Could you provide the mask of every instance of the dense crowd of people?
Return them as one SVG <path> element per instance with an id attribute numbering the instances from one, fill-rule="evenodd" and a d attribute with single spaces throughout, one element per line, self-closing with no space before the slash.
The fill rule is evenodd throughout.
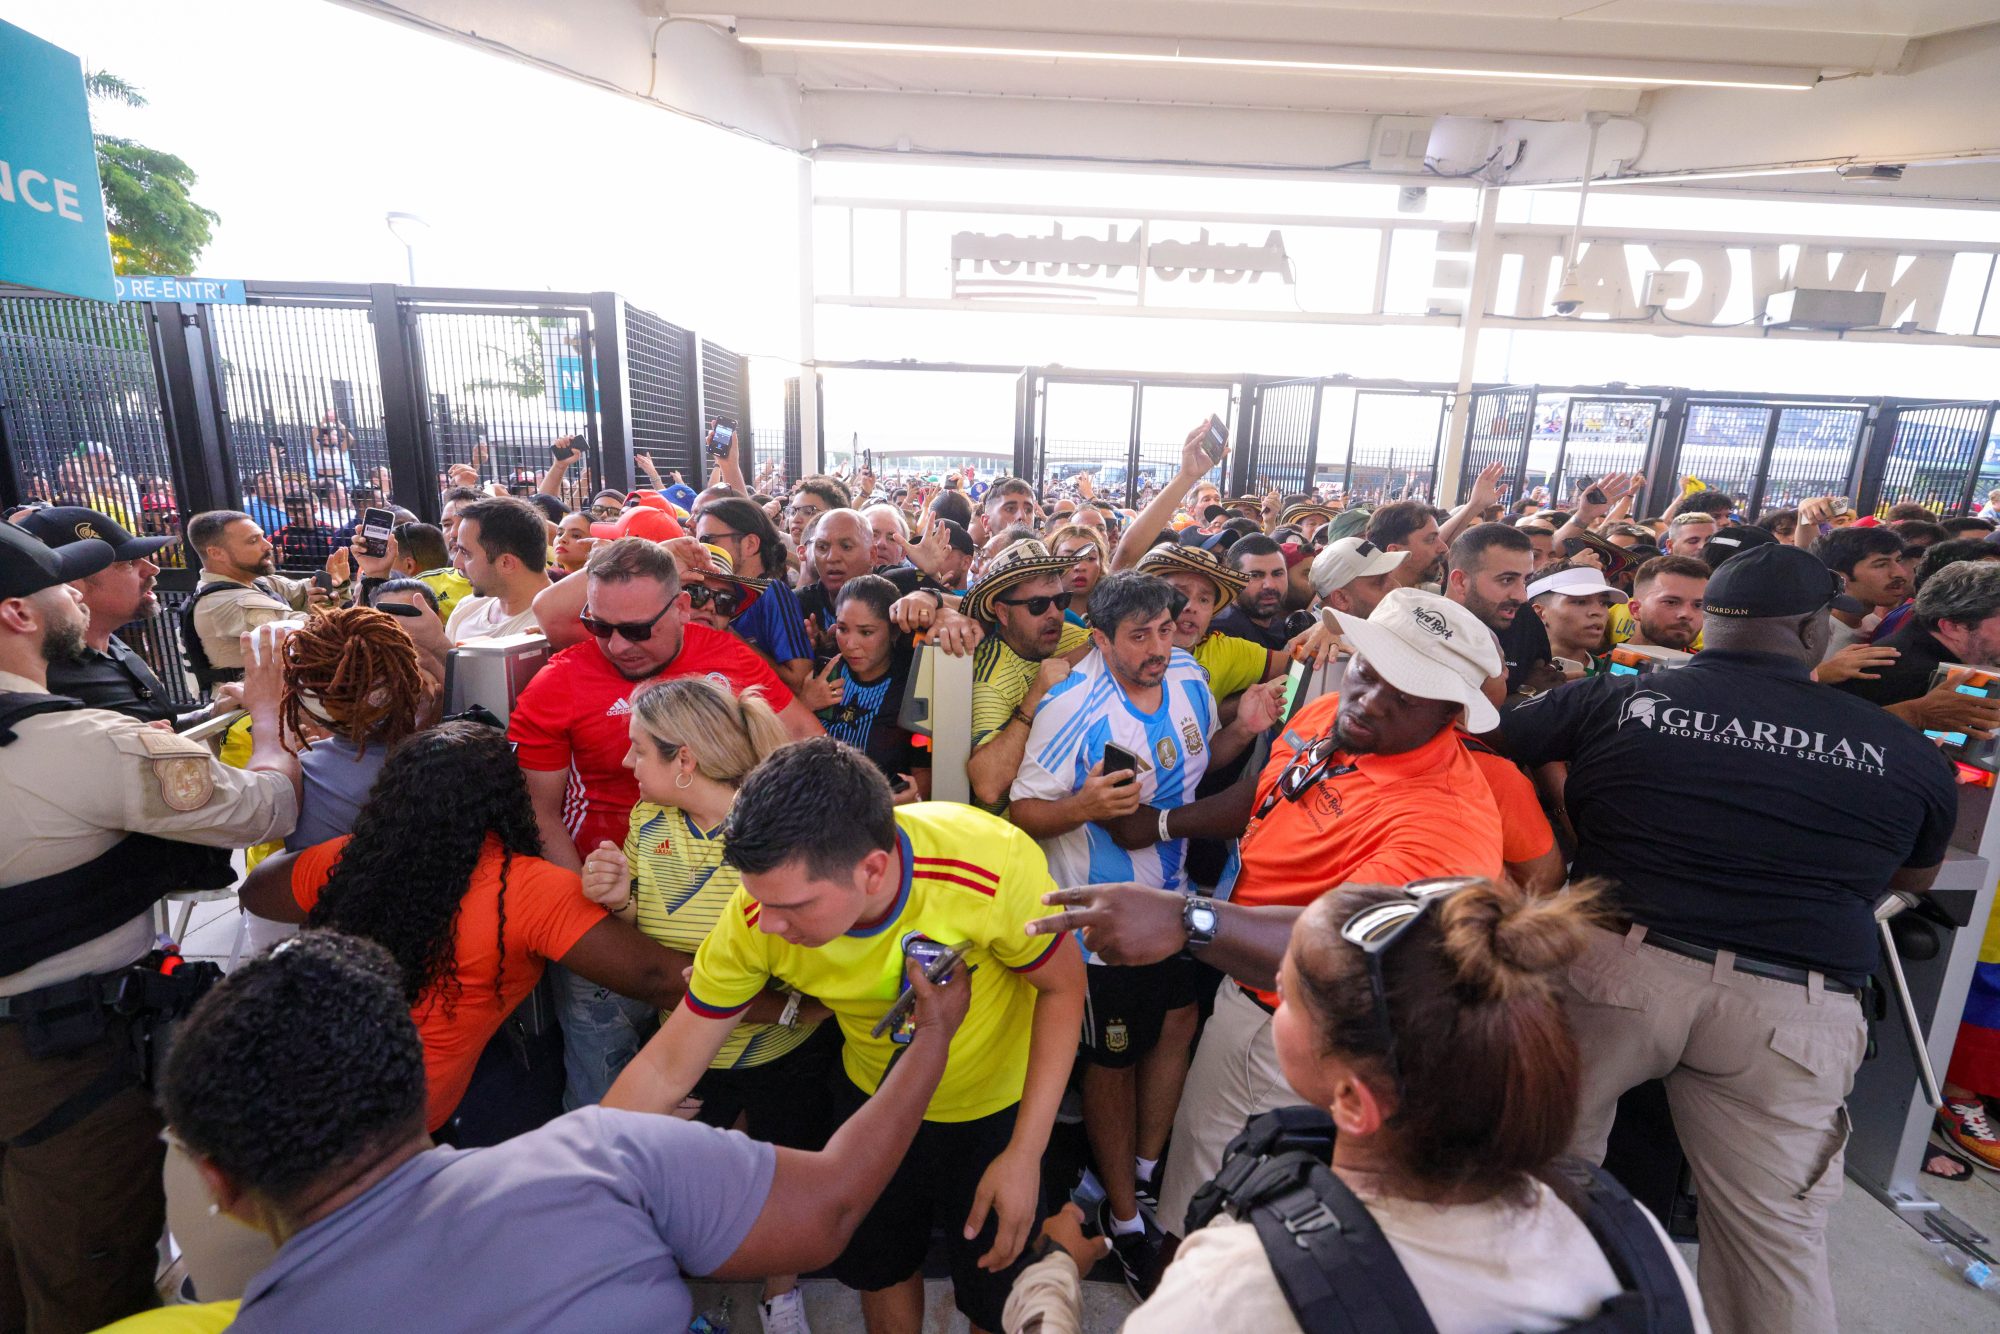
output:
<path id="1" fill-rule="evenodd" d="M 1557 1329 L 1620 1310 L 1659 1329 L 1833 1329 L 1826 1247 L 1883 893 L 1928 888 L 1956 820 L 1953 754 L 2000 736 L 2000 700 L 1967 687 L 2000 663 L 2000 548 L 1992 520 L 1818 499 L 1743 523 L 1737 498 L 1691 484 L 1658 516 L 1636 517 L 1645 478 L 1612 473 L 1551 506 L 1505 502 L 1497 463 L 1448 511 L 1411 497 L 1364 508 L 1308 493 L 1224 496 L 1205 423 L 1140 509 L 1011 477 L 746 476 L 725 456 L 700 491 L 673 475 L 628 493 L 595 489 L 567 440 L 544 475 L 495 484 L 464 468 L 441 479 L 437 524 L 404 510 L 380 541 L 360 521 L 387 483 L 354 470 L 351 434 L 330 414 L 316 440 L 344 522 L 301 524 L 314 503 L 254 478 L 241 508 L 154 522 L 95 450 L 0 528 L 0 791 L 19 832 L 0 851 L 0 1327 L 84 1331 L 156 1304 L 155 1243 L 171 1223 L 184 1328 L 687 1329 L 690 1278 L 757 1279 L 769 1334 L 808 1330 L 799 1276 L 821 1271 L 856 1291 L 875 1334 L 918 1331 L 929 1257 L 975 1330 L 1081 1330 L 1080 1279 L 1095 1269 L 1132 1289 L 1128 1330 Z M 1622 1094 L 1662 1080 L 1701 1204 L 1695 1272 L 1600 1163 Z M 1937 1171 L 2000 1170 L 2000 937 L 1990 935 L 1946 1088 Z M 153 905 L 168 891 L 237 883 L 246 957 L 226 979 L 156 934 Z M 208 705 L 187 714 L 120 629 L 160 614 L 153 583 L 170 557 L 200 573 L 176 630 Z M 550 653 L 501 718 L 447 703 L 453 652 L 526 634 Z M 962 780 L 933 764 L 936 655 L 971 658 L 970 753 Z"/>

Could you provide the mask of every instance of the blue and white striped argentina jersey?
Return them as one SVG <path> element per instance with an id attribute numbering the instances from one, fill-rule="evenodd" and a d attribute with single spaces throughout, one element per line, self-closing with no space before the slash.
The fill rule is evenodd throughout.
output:
<path id="1" fill-rule="evenodd" d="M 1011 790 L 1012 799 L 1060 799 L 1080 790 L 1090 769 L 1102 759 L 1106 743 L 1116 744 L 1143 758 L 1139 779 L 1143 803 L 1160 809 L 1188 804 L 1207 766 L 1217 710 L 1205 670 L 1186 651 L 1175 648 L 1166 669 L 1159 708 L 1149 715 L 1134 708 L 1099 651 L 1094 650 L 1045 696 L 1035 714 L 1024 760 Z M 1184 892 L 1185 840 L 1175 840 L 1137 851 L 1123 850 L 1103 828 L 1087 823 L 1077 830 L 1040 842 L 1058 885 L 1131 882 Z"/>

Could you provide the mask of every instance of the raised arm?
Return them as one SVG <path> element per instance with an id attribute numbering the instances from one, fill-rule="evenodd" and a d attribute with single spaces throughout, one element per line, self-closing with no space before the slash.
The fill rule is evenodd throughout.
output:
<path id="1" fill-rule="evenodd" d="M 1190 489 L 1222 460 L 1211 460 L 1205 449 L 1208 427 L 1206 420 L 1191 432 L 1184 443 L 1180 470 L 1138 514 L 1121 537 L 1112 555 L 1110 570 L 1116 570 L 1134 567 L 1169 521 Z"/>
<path id="2" fill-rule="evenodd" d="M 1479 521 L 1479 517 L 1485 510 L 1498 502 L 1499 495 L 1498 488 L 1503 465 L 1497 461 L 1484 467 L 1477 476 L 1466 502 L 1455 509 L 1440 526 L 1438 537 L 1440 542 L 1447 548 L 1461 532 Z"/>

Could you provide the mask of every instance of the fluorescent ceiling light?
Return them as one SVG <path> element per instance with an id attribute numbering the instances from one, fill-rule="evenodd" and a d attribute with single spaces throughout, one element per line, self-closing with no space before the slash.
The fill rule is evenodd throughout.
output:
<path id="1" fill-rule="evenodd" d="M 1414 77 L 1632 87 L 1675 86 L 1805 92 L 1818 81 L 1817 70 L 1777 66 L 1371 48 L 1337 48 L 1296 45 L 1057 34 L 1010 33 L 842 24 L 834 25 L 743 19 L 737 23 L 737 40 L 754 47 L 784 50 L 1274 70 L 1381 77 Z"/>

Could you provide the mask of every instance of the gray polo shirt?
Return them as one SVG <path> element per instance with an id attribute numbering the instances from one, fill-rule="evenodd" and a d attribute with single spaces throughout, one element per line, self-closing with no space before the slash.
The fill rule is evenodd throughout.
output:
<path id="1" fill-rule="evenodd" d="M 489 1334 L 510 1329 L 608 1334 L 685 1330 L 693 1315 L 683 1274 L 709 1274 L 741 1245 L 768 1196 L 776 1161 L 772 1146 L 677 1118 L 591 1106 L 496 1146 L 471 1150 L 440 1148 L 418 1155 L 361 1197 L 291 1238 L 249 1285 L 231 1334 L 311 1330 Z"/>

